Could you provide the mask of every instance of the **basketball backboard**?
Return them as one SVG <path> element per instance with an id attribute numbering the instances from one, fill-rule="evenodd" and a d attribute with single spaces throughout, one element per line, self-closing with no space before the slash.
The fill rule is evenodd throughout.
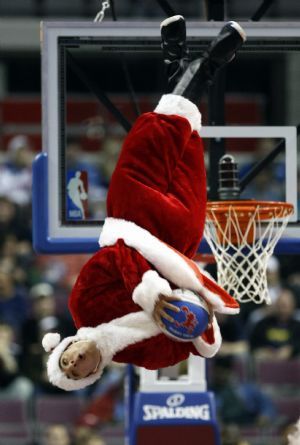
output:
<path id="1" fill-rule="evenodd" d="M 85 22 L 44 22 L 42 26 L 43 151 L 34 162 L 33 208 L 35 249 L 40 252 L 66 253 L 71 252 L 95 252 L 98 248 L 98 240 L 105 215 L 105 199 L 110 176 L 116 161 L 126 131 L 139 112 L 152 111 L 164 90 L 164 75 L 160 45 L 159 22 L 104 22 L 100 24 Z M 207 141 L 212 138 L 225 138 L 227 151 L 234 154 L 242 175 L 281 140 L 285 140 L 285 149 L 267 169 L 256 178 L 242 194 L 243 199 L 247 198 L 288 201 L 294 205 L 295 212 L 277 248 L 277 253 L 300 253 L 300 230 L 297 204 L 299 200 L 298 181 L 297 126 L 300 121 L 300 109 L 297 98 L 300 63 L 300 30 L 297 23 L 258 23 L 244 22 L 243 26 L 249 38 L 236 59 L 228 68 L 226 88 L 226 126 L 208 126 L 206 99 L 199 105 L 203 115 L 202 137 Z M 220 22 L 187 22 L 188 42 L 193 56 L 199 55 L 224 24 Z M 107 96 L 125 118 L 119 120 L 108 111 Z M 87 86 L 84 71 L 90 79 L 89 86 L 97 86 L 96 97 Z M 205 252 L 208 245 L 204 242 L 201 247 Z"/>

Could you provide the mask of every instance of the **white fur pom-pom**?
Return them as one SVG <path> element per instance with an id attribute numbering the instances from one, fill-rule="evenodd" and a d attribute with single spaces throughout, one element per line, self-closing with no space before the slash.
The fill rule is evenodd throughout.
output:
<path id="1" fill-rule="evenodd" d="M 42 344 L 42 345 L 45 351 L 48 352 L 52 351 L 60 342 L 61 337 L 59 333 L 48 333 L 43 337 Z"/>

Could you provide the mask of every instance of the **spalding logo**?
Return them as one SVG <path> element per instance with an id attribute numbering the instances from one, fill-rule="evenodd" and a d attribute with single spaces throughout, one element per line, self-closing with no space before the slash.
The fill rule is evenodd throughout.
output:
<path id="1" fill-rule="evenodd" d="M 189 406 L 181 406 L 185 400 L 185 396 L 182 394 L 173 394 L 167 398 L 166 403 L 167 406 L 151 405 L 143 405 L 143 420 L 147 421 L 169 419 L 185 419 L 202 420 L 206 421 L 210 420 L 210 410 L 208 404 Z"/>
<path id="2" fill-rule="evenodd" d="M 181 405 L 184 401 L 185 400 L 185 396 L 182 394 L 173 394 L 167 398 L 166 403 L 168 406 L 173 407 Z"/>

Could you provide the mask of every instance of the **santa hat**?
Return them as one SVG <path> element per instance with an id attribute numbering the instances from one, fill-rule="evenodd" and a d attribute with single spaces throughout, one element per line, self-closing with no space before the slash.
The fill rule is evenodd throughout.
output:
<path id="1" fill-rule="evenodd" d="M 48 333 L 43 337 L 42 344 L 46 352 L 50 352 L 47 364 L 47 370 L 49 381 L 54 385 L 67 391 L 78 390 L 92 384 L 100 378 L 105 367 L 110 364 L 114 355 L 119 351 L 131 344 L 139 342 L 145 339 L 160 334 L 160 330 L 149 316 L 145 312 L 141 311 L 115 319 L 110 322 L 99 325 L 93 328 L 82 328 L 78 330 L 76 335 L 68 337 L 62 340 L 58 333 Z M 101 354 L 101 360 L 99 368 L 97 372 L 85 378 L 77 380 L 68 378 L 60 367 L 60 359 L 62 354 L 68 347 L 72 343 L 80 340 L 90 340 L 94 341 Z"/>
<path id="2" fill-rule="evenodd" d="M 100 378 L 103 372 L 104 367 L 111 361 L 111 354 L 102 347 L 101 350 L 98 346 L 101 356 L 101 360 L 99 368 L 96 373 L 94 373 L 85 378 L 77 380 L 68 378 L 61 368 L 60 365 L 60 359 L 62 354 L 71 344 L 80 340 L 86 340 L 91 339 L 89 336 L 79 335 L 72 336 L 65 338 L 61 341 L 61 336 L 57 333 L 48 333 L 43 337 L 42 344 L 46 352 L 51 352 L 47 364 L 47 370 L 49 381 L 54 385 L 66 391 L 78 390 L 92 384 Z"/>

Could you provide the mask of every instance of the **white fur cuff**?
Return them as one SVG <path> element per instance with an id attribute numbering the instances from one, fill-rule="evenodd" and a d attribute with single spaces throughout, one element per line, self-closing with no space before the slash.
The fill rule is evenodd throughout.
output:
<path id="1" fill-rule="evenodd" d="M 143 276 L 141 283 L 135 288 L 132 297 L 133 301 L 141 307 L 147 314 L 152 315 L 153 309 L 154 311 L 155 304 L 159 297 L 159 294 L 170 295 L 172 294 L 172 290 L 167 280 L 160 277 L 156 271 L 151 270 L 146 272 Z"/>
<path id="2" fill-rule="evenodd" d="M 192 130 L 200 131 L 201 127 L 201 114 L 199 110 L 196 105 L 187 99 L 181 96 L 172 94 L 167 94 L 162 96 L 157 106 L 154 111 L 159 114 L 172 115 L 177 115 L 186 118 L 189 122 Z"/>
<path id="3" fill-rule="evenodd" d="M 219 326 L 216 318 L 213 314 L 212 324 L 214 333 L 214 343 L 210 344 L 201 337 L 196 338 L 193 342 L 193 343 L 195 347 L 202 357 L 209 358 L 213 357 L 218 351 L 220 348 L 222 343 L 222 339 Z"/>

